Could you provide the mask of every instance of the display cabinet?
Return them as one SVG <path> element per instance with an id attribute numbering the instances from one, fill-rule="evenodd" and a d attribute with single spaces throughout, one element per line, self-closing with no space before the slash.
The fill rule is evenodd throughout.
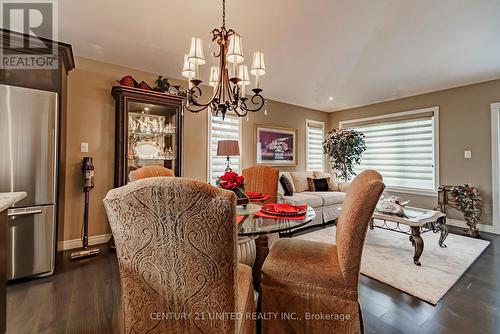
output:
<path id="1" fill-rule="evenodd" d="M 176 176 L 182 176 L 182 138 L 183 122 L 182 117 L 183 97 L 169 94 L 123 86 L 116 86 L 111 90 L 116 102 L 116 128 L 115 159 L 115 187 L 122 186 L 128 182 L 128 174 L 132 171 L 147 165 L 160 165 L 173 170 Z"/>

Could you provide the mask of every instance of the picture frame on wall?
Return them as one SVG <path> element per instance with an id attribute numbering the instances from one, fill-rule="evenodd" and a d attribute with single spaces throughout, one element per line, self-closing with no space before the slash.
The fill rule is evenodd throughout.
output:
<path id="1" fill-rule="evenodd" d="M 275 166 L 297 166 L 297 129 L 277 127 L 264 125 L 255 125 L 255 142 L 256 164 Z"/>

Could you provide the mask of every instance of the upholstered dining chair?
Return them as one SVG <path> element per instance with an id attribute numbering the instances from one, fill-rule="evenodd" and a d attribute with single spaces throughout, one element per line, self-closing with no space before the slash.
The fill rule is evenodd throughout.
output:
<path id="1" fill-rule="evenodd" d="M 261 165 L 263 166 L 253 166 L 242 170 L 242 175 L 245 181 L 245 191 L 258 192 L 271 195 L 269 201 L 276 202 L 278 189 L 279 171 L 278 169 L 268 166 Z"/>
<path id="2" fill-rule="evenodd" d="M 152 177 L 157 177 L 161 176 L 170 177 L 175 176 L 174 171 L 170 169 L 166 168 L 162 166 L 153 165 L 151 166 L 144 166 L 136 170 L 130 172 L 129 175 L 129 181 L 132 182 L 136 181 L 140 179 Z"/>
<path id="3" fill-rule="evenodd" d="M 367 229 L 376 204 L 384 188 L 381 175 L 374 171 L 364 171 L 355 178 L 349 188 L 338 219 L 336 230 L 336 244 L 323 243 L 297 239 L 279 239 L 273 246 L 262 268 L 261 299 L 262 312 L 281 312 L 281 314 L 293 314 L 302 320 L 287 320 L 282 317 L 262 322 L 262 332 L 275 334 L 286 333 L 363 333 L 361 312 L 358 301 L 358 284 L 362 252 Z M 330 318 L 315 318 L 321 314 L 330 316 Z M 308 318 L 307 313 L 314 315 Z"/>
<path id="4" fill-rule="evenodd" d="M 182 178 L 147 178 L 110 191 L 104 199 L 104 203 L 115 241 L 120 274 L 124 312 L 124 333 L 255 333 L 255 323 L 244 316 L 246 312 L 255 312 L 251 267 L 237 263 L 236 245 L 237 235 L 235 217 L 236 198 L 234 192 L 223 190 L 198 181 Z"/>
<path id="5" fill-rule="evenodd" d="M 245 191 L 258 192 L 271 195 L 268 202 L 276 202 L 277 198 L 279 174 L 279 170 L 270 166 L 261 165 L 257 166 L 254 166 L 241 170 L 245 181 Z M 259 286 L 261 278 L 261 268 L 269 252 L 269 250 L 274 242 L 279 239 L 278 234 L 272 234 L 268 235 L 261 235 L 255 240 L 256 244 L 256 257 L 253 269 L 254 282 L 255 286 Z"/>

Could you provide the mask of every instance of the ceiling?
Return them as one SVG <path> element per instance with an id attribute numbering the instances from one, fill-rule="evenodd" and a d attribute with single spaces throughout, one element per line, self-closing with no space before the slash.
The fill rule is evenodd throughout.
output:
<path id="1" fill-rule="evenodd" d="M 245 55 L 249 61 L 254 50 L 264 51 L 268 72 L 262 80 L 265 96 L 271 99 L 329 112 L 488 80 L 500 78 L 500 0 L 467 1 L 451 0 L 305 0 L 227 0 L 227 26 L 236 30 L 242 37 Z M 143 1 L 105 0 L 66 0 L 59 2 L 59 40 L 73 44 L 74 54 L 180 79 L 183 54 L 187 53 L 191 36 L 203 37 L 205 44 L 205 55 L 208 56 L 209 31 L 221 25 L 221 0 L 186 0 L 182 1 L 154 0 Z M 208 79 L 208 64 L 202 70 L 202 78 Z"/>

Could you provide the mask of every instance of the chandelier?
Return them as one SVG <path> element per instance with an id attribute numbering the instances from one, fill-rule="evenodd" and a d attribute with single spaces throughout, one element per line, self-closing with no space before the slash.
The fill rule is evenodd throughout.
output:
<path id="1" fill-rule="evenodd" d="M 213 87 L 213 93 L 208 103 L 201 103 L 199 100 L 202 94 L 200 87 L 201 81 L 198 67 L 206 63 L 203 50 L 203 39 L 196 37 L 192 37 L 189 53 L 184 55 L 184 61 L 182 75 L 188 79 L 188 86 L 186 104 L 186 109 L 192 112 L 199 112 L 205 109 L 209 108 L 214 115 L 221 113 L 223 120 L 227 112 L 232 112 L 241 117 L 246 116 L 248 112 L 255 112 L 260 110 L 266 102 L 261 94 L 260 79 L 266 72 L 263 53 L 259 51 L 254 52 L 252 66 L 250 73 L 255 76 L 255 87 L 250 98 L 246 98 L 246 86 L 251 84 L 248 67 L 244 62 L 241 37 L 232 29 L 226 29 L 225 22 L 225 0 L 222 1 L 222 27 L 218 29 L 213 29 L 211 33 L 212 37 L 212 43 L 216 42 L 218 46 L 218 51 L 212 54 L 214 65 L 211 66 L 208 84 Z"/>

